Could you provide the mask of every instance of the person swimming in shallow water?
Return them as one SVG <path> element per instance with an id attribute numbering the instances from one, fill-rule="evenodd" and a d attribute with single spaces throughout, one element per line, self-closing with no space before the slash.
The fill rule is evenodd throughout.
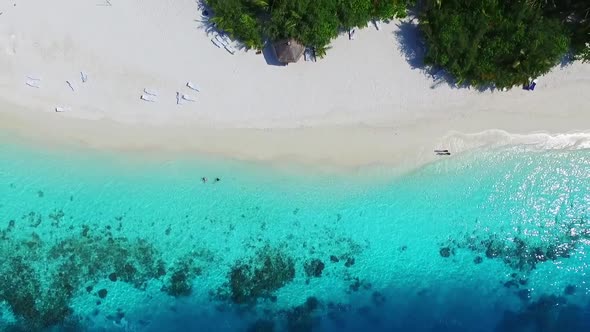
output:
<path id="1" fill-rule="evenodd" d="M 207 182 L 207 178 L 206 177 L 202 177 L 201 180 L 204 184 L 205 183 Z"/>
<path id="2" fill-rule="evenodd" d="M 221 179 L 217 177 L 215 178 L 215 182 L 219 182 Z"/>

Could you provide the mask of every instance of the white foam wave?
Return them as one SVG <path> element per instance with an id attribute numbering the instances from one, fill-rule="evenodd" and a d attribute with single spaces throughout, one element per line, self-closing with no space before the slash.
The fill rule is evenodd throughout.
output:
<path id="1" fill-rule="evenodd" d="M 476 133 L 469 134 L 457 132 L 451 132 L 441 139 L 440 145 L 456 153 L 483 148 L 495 148 L 519 146 L 525 147 L 534 150 L 573 150 L 590 149 L 590 132 L 578 132 L 554 134 L 546 133 L 515 134 L 507 132 L 503 130 L 495 129 Z"/>

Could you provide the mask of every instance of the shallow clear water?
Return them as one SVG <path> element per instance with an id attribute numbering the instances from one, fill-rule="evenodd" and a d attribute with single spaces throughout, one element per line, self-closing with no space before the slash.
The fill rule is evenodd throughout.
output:
<path id="1" fill-rule="evenodd" d="M 152 158 L 79 151 L 55 151 L 4 142 L 0 150 L 0 328 L 19 327 L 25 330 L 156 331 L 285 331 L 590 331 L 590 293 L 588 273 L 590 238 L 590 150 L 533 152 L 516 147 L 476 152 L 438 162 L 401 176 L 385 178 L 380 170 L 348 175 L 318 175 L 222 160 Z"/>

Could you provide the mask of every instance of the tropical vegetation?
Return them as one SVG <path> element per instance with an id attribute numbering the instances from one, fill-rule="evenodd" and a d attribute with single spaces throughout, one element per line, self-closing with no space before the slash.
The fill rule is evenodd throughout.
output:
<path id="1" fill-rule="evenodd" d="M 571 36 L 571 46 L 574 53 L 578 58 L 586 61 L 590 61 L 590 0 L 560 0 L 554 1 L 536 0 L 532 2 L 542 8 L 545 14 L 549 17 L 555 18 L 559 20 L 567 27 Z"/>
<path id="2" fill-rule="evenodd" d="M 205 0 L 215 14 L 210 21 L 215 24 L 217 28 L 226 32 L 233 38 L 241 40 L 247 48 L 261 49 L 267 39 L 276 40 L 292 38 L 309 47 L 315 48 L 317 55 L 322 56 L 330 42 L 334 38 L 341 32 L 359 26 L 365 26 L 371 20 L 383 20 L 406 16 L 406 8 L 414 0 Z"/>
<path id="3" fill-rule="evenodd" d="M 425 63 L 444 68 L 456 78 L 459 84 L 464 83 L 479 86 L 494 85 L 501 88 L 529 82 L 531 77 L 536 77 L 547 72 L 560 61 L 561 57 L 567 52 L 570 41 L 567 30 L 557 19 L 545 17 L 541 8 L 533 6 L 522 0 L 433 0 L 426 1 L 420 17 L 420 26 L 427 44 Z"/>
<path id="4" fill-rule="evenodd" d="M 304 45 L 315 49 L 317 55 L 324 56 L 331 40 L 343 31 L 367 25 L 370 21 L 404 17 L 410 7 L 415 11 L 425 44 L 425 65 L 444 69 L 455 77 L 458 83 L 479 86 L 511 87 L 523 83 L 548 71 L 568 54 L 590 62 L 590 0 L 419 0 L 417 4 L 415 0 L 205 0 L 214 15 L 211 19 L 216 28 L 241 41 L 248 48 L 261 50 L 267 40 L 273 41 L 292 38 Z"/>

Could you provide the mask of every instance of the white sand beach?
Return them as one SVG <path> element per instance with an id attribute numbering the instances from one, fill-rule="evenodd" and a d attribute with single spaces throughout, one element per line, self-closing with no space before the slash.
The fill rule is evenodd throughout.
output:
<path id="1" fill-rule="evenodd" d="M 344 166 L 356 166 L 380 164 L 415 165 L 434 160 L 433 149 L 446 148 L 456 152 L 485 144 L 518 140 L 542 144 L 551 140 L 556 146 L 588 144 L 590 140 L 590 65 L 575 62 L 556 69 L 539 79 L 536 90 L 482 91 L 455 88 L 412 66 L 420 63 L 420 47 L 417 43 L 415 26 L 397 21 L 382 25 L 378 32 L 373 26 L 357 30 L 353 41 L 346 36 L 334 40 L 325 59 L 282 66 L 268 64 L 266 55 L 238 50 L 233 55 L 212 43 L 213 34 L 208 35 L 197 3 L 193 0 L 64 0 L 42 1 L 0 0 L 0 128 L 42 143 L 73 144 L 124 151 L 203 153 L 257 161 L 281 161 Z M 542 133 L 534 136 L 515 136 L 506 134 Z"/>

